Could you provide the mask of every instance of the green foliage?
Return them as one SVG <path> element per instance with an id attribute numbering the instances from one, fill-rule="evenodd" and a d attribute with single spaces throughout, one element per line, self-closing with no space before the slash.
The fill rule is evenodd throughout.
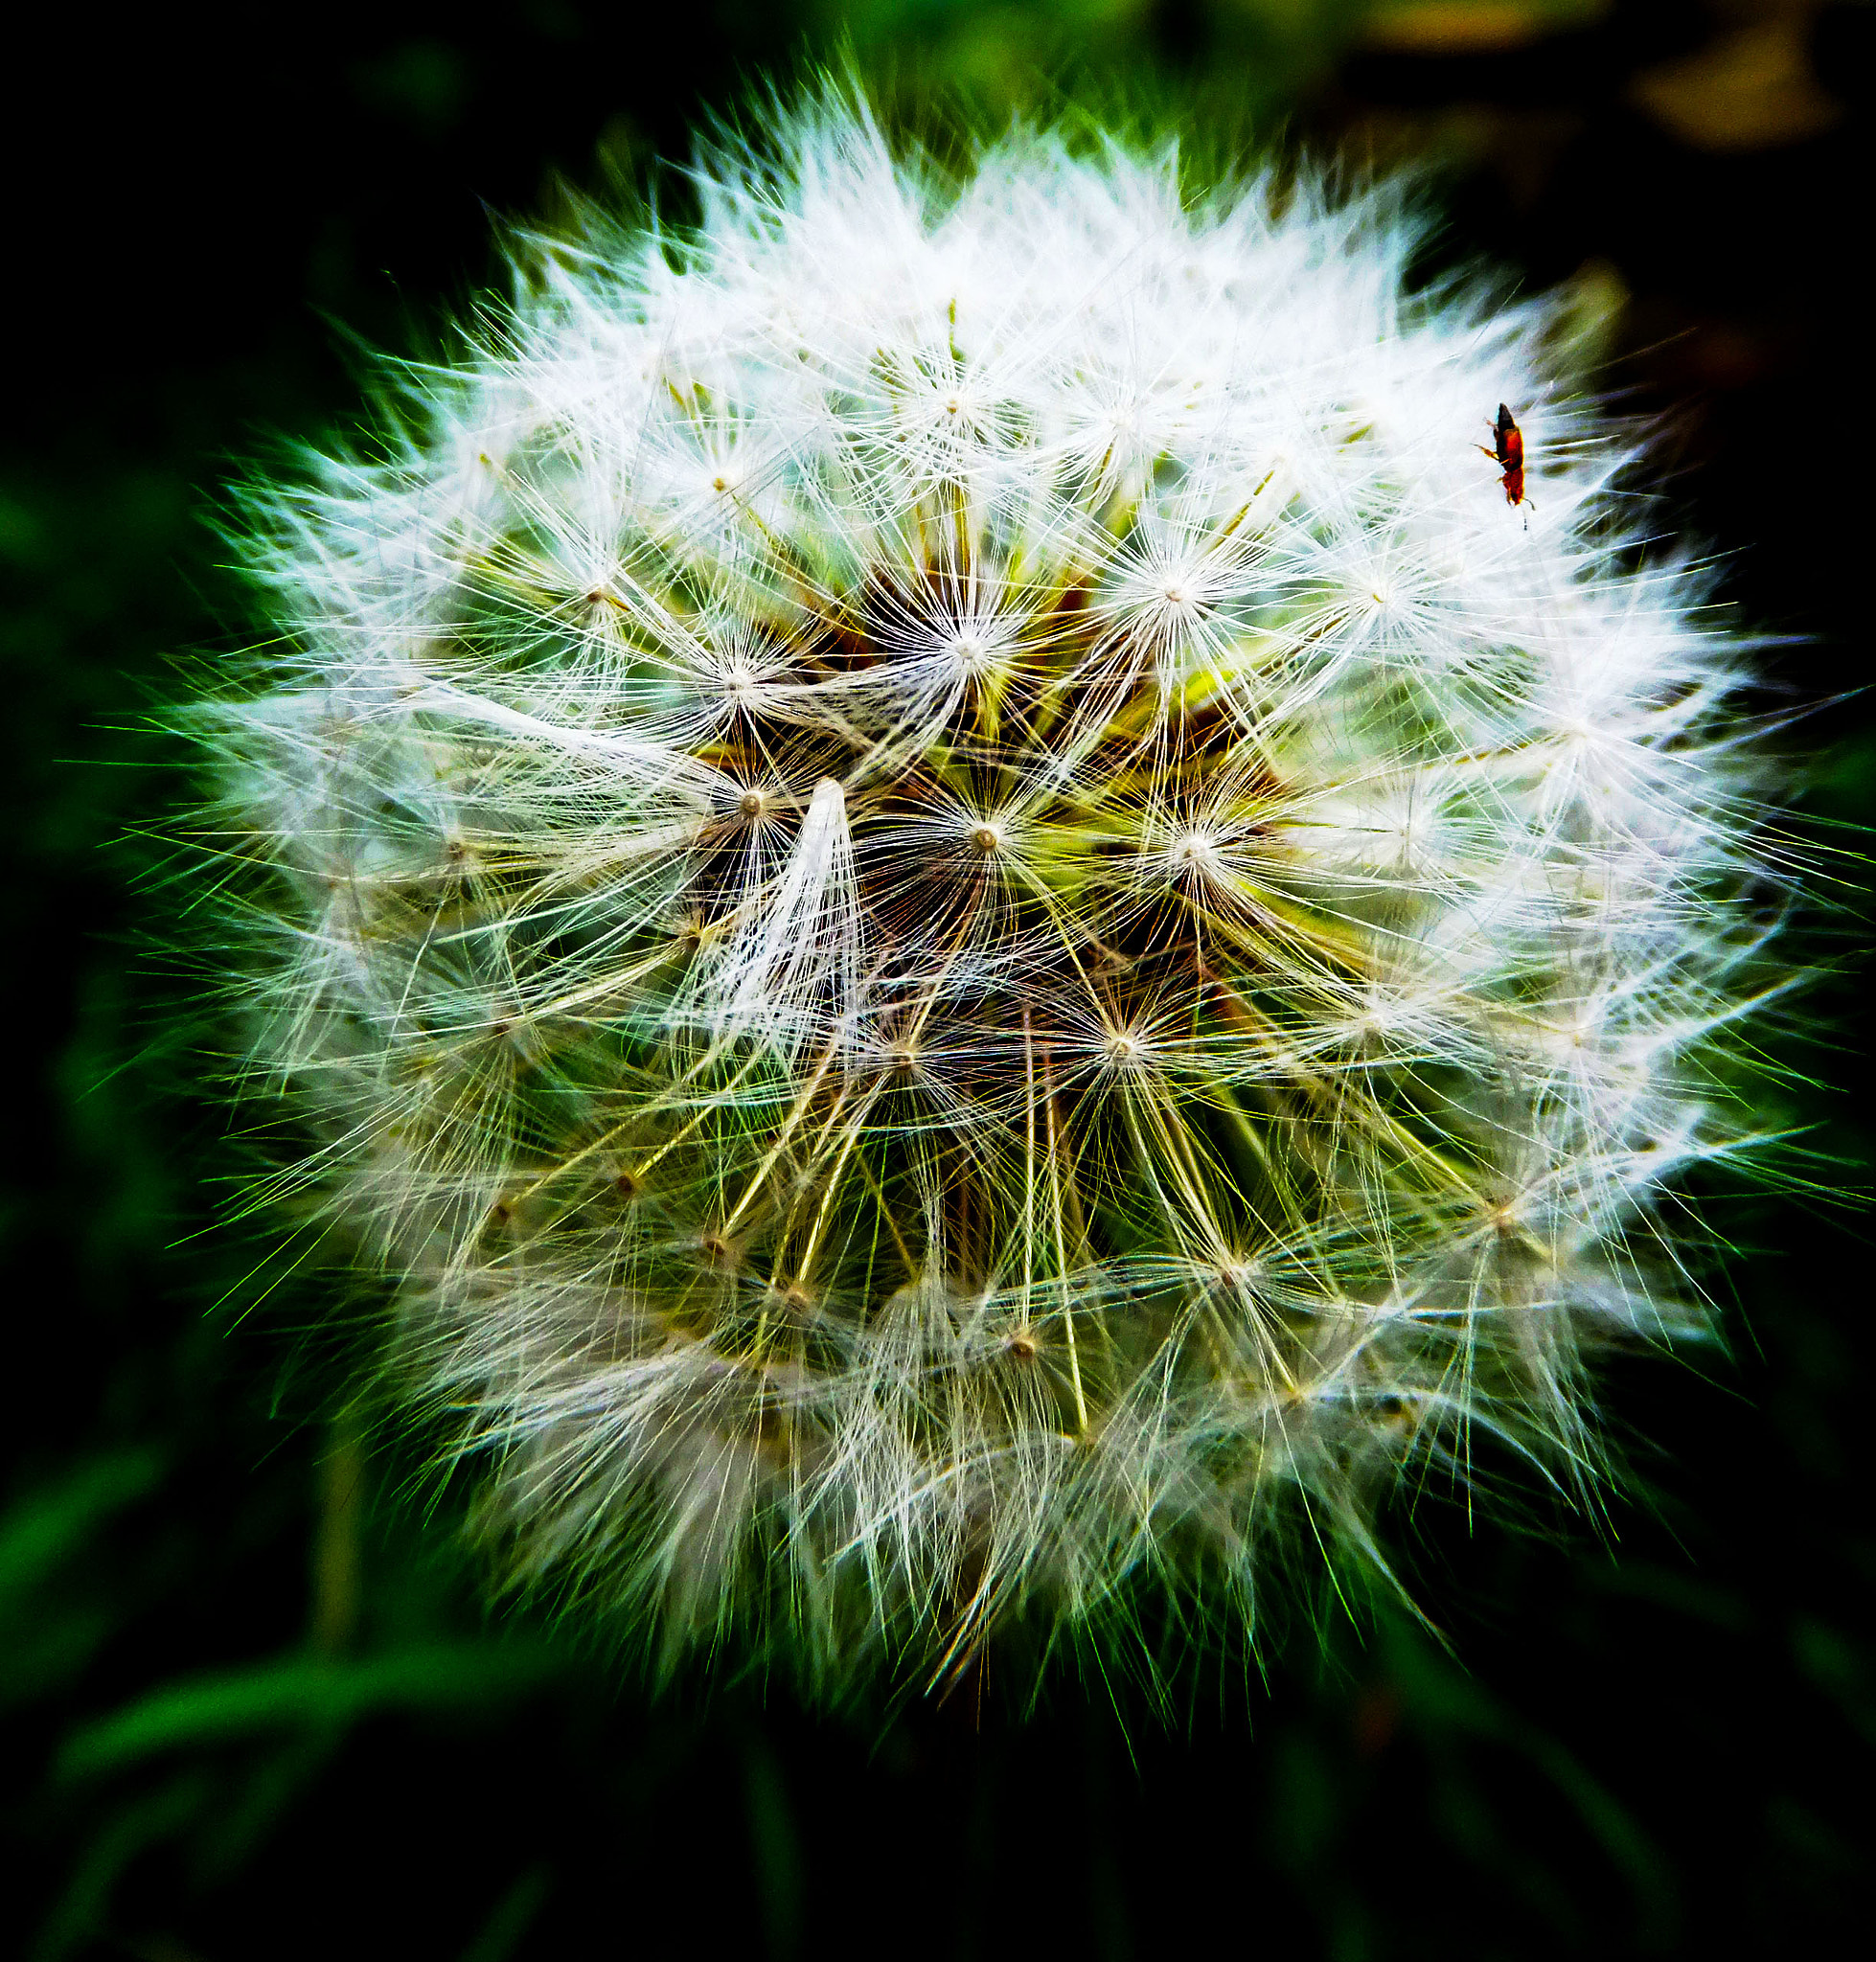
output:
<path id="1" fill-rule="evenodd" d="M 525 1692 L 551 1672 L 556 1658 L 549 1653 L 488 1642 L 461 1642 L 397 1650 L 356 1659 L 291 1655 L 238 1670 L 170 1683 L 71 1735 L 56 1761 L 59 1776 L 71 1778 L 115 1770 L 157 1752 L 243 1739 L 273 1731 L 335 1737 L 362 1718 L 381 1710 L 451 1713 L 499 1702 Z"/>

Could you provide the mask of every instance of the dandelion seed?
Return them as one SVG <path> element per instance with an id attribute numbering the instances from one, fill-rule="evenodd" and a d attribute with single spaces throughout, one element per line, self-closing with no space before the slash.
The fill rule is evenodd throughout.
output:
<path id="1" fill-rule="evenodd" d="M 1707 621 L 1701 570 L 1634 558 L 1611 483 L 1635 459 L 1534 356 L 1545 312 L 1403 290 L 1415 227 L 1385 188 L 1347 201 L 1263 177 L 1184 200 L 1177 157 L 1018 134 L 954 177 L 891 153 L 863 108 L 830 95 L 784 119 L 773 157 L 725 146 L 702 160 L 695 233 L 608 231 L 543 256 L 497 331 L 454 369 L 413 376 L 408 439 L 250 490 L 240 537 L 278 648 L 198 712 L 216 773 L 216 878 L 251 1015 L 247 1090 L 300 1140 L 263 1195 L 309 1196 L 392 1290 L 383 1366 L 401 1398 L 486 1477 L 484 1524 L 518 1584 L 555 1588 L 635 1632 L 660 1660 L 734 1639 L 835 1692 L 882 1666 L 940 1679 L 997 1631 L 1031 1622 L 1114 1646 L 1153 1592 L 1247 1630 L 1291 1550 L 1381 1562 L 1375 1513 L 1395 1481 L 1484 1480 L 1492 1449 L 1569 1486 L 1596 1475 L 1588 1372 L 1601 1347 L 1701 1332 L 1675 1182 L 1745 1145 L 1720 1086 L 1771 970 L 1750 829 L 1753 764 L 1730 719 L 1743 652 Z M 1474 454 L 1479 414 L 1518 401 L 1540 507 L 1516 513 Z"/>

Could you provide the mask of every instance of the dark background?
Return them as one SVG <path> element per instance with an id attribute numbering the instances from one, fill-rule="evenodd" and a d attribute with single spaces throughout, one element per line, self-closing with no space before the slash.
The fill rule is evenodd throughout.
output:
<path id="1" fill-rule="evenodd" d="M 136 728 L 173 654 L 238 645 L 247 627 L 203 517 L 234 461 L 356 415 L 351 333 L 404 353 L 437 346 L 449 312 L 495 275 L 490 215 L 552 213 L 556 173 L 587 190 L 637 183 L 749 77 L 847 37 L 857 62 L 902 106 L 962 99 L 990 121 L 1081 77 L 1188 111 L 1224 152 L 1251 138 L 1431 166 L 1452 221 L 1437 260 L 1490 256 L 1533 287 L 1571 279 L 1602 386 L 1659 430 L 1664 529 L 1711 542 L 1743 617 L 1778 630 L 1760 707 L 1808 711 L 1782 741 L 1833 916 L 1804 929 L 1812 955 L 1850 968 L 1863 933 L 1858 856 L 1876 769 L 1867 707 L 1869 328 L 1854 289 L 1868 249 L 1873 13 L 1863 6 L 1152 0 L 761 5 L 706 0 L 652 14 L 548 0 L 487 13 L 390 5 L 110 27 L 79 7 L 11 52 L 6 102 L 9 293 L 0 323 L 0 641 L 7 924 L 0 1341 L 0 1934 L 34 1957 L 127 1956 L 159 1962 L 387 1952 L 474 1961 L 677 1948 L 789 1957 L 830 1944 L 950 1956 L 1040 1945 L 1108 1958 L 1188 1947 L 1334 1957 L 1658 1954 L 1866 1936 L 1876 1734 L 1876 1555 L 1865 1444 L 1876 1385 L 1865 1221 L 1801 1193 L 1725 1200 L 1729 1356 L 1623 1371 L 1607 1399 L 1650 1494 L 1546 1539 L 1444 1516 L 1403 1525 L 1423 1604 L 1453 1646 L 1387 1612 L 1276 1647 L 1264 1682 L 1203 1683 L 1170 1734 L 1124 1692 L 1062 1678 L 1027 1723 L 990 1692 L 866 1718 L 812 1718 L 783 1689 L 688 1682 L 657 1703 L 540 1616 L 488 1613 L 447 1531 L 407 1495 L 410 1467 L 339 1422 L 310 1284 L 244 1313 L 254 1243 L 212 1226 L 223 1120 L 174 1034 L 174 982 L 141 937 L 176 905 L 137 835 L 180 793 L 174 755 Z M 1834 1189 L 1865 1176 L 1869 1085 L 1853 973 L 1818 985 L 1770 1118 L 1809 1127 L 1796 1170 Z"/>

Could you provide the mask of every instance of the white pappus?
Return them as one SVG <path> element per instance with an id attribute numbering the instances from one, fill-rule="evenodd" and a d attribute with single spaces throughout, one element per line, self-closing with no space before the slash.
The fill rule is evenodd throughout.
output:
<path id="1" fill-rule="evenodd" d="M 478 324 L 454 366 L 403 369 L 378 453 L 327 456 L 245 490 L 237 533 L 273 636 L 189 710 L 216 783 L 204 818 L 241 1020 L 244 1107 L 285 1141 L 265 1180 L 387 1285 L 381 1368 L 450 1462 L 480 1462 L 483 1522 L 515 1579 L 608 1615 L 663 1659 L 724 1641 L 836 1693 L 880 1669 L 938 1681 L 1005 1625 L 1113 1646 L 1154 1616 L 1246 1629 L 1293 1556 L 1385 1562 L 1376 1513 L 1398 1481 L 1468 1483 L 1519 1460 L 1569 1494 L 1600 1475 L 1587 1373 L 1598 1349 L 1703 1332 L 1678 1180 L 1748 1144 L 1732 1035 L 1772 979 L 1751 751 L 1728 721 L 1747 646 L 1713 624 L 1700 566 L 1640 549 L 1630 446 L 1540 357 L 1546 308 L 1403 284 L 1423 231 L 1399 193 L 1268 173 L 1185 196 L 1175 153 L 1018 131 L 954 171 L 891 148 L 858 102 L 835 90 L 778 114 L 768 143 L 704 152 L 693 229 L 609 221 L 520 248 L 515 299 Z M 1536 509 L 1514 512 L 1477 439 L 1500 400 L 1518 405 Z"/>

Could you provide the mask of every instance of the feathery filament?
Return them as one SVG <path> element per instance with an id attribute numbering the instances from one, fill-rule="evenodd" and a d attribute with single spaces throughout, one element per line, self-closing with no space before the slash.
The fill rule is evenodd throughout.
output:
<path id="1" fill-rule="evenodd" d="M 1701 1326 L 1656 1199 L 1690 1163 L 1735 1150 L 1710 1061 L 1753 961 L 1741 758 L 1723 731 L 1738 652 L 1696 619 L 1703 580 L 1684 565 L 1632 572 L 1611 482 L 1632 457 L 1533 370 L 1538 310 L 1402 292 L 1414 229 L 1385 191 L 1343 203 L 1262 180 L 1187 207 L 1173 161 L 1016 136 L 957 181 L 891 156 L 862 111 L 829 100 L 795 112 L 784 170 L 726 149 L 708 160 L 695 235 L 606 230 L 553 248 L 472 359 L 420 379 L 424 408 L 394 453 L 251 492 L 244 546 L 290 649 L 208 711 L 254 1025 L 248 1068 L 310 1140 L 277 1176 L 394 1281 L 387 1364 L 404 1396 L 489 1466 L 487 1516 L 516 1573 L 633 1617 L 669 1653 L 733 1633 L 836 1685 L 884 1656 L 953 1664 L 1008 1615 L 1089 1627 L 1151 1584 L 1250 1613 L 1283 1535 L 1371 1551 L 1375 1506 L 1408 1468 L 1468 1473 L 1488 1441 L 1567 1485 L 1594 1475 L 1584 1365 L 1598 1345 Z M 1527 530 L 1474 452 L 1480 404 L 1519 401 L 1543 497 Z"/>

